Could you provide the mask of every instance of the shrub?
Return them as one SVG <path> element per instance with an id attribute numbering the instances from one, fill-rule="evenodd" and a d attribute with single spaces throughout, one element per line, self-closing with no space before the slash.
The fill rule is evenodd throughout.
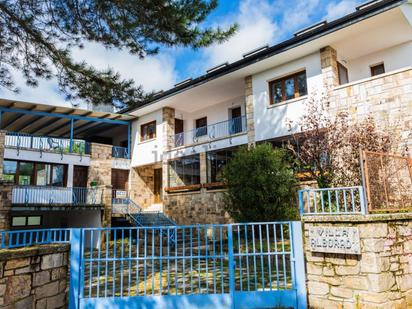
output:
<path id="1" fill-rule="evenodd" d="M 223 171 L 223 180 L 227 186 L 228 190 L 226 197 L 226 209 L 231 216 L 238 222 L 251 222 L 293 219 L 297 217 L 296 189 L 295 186 L 296 182 L 292 168 L 288 160 L 288 153 L 283 149 L 273 149 L 270 144 L 262 144 L 250 149 L 242 146 L 235 154 L 231 161 L 226 165 Z"/>

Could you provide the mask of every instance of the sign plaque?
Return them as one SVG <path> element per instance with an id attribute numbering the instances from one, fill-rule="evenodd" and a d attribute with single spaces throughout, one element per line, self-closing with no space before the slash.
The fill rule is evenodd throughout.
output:
<path id="1" fill-rule="evenodd" d="M 349 254 L 360 254 L 360 241 L 359 232 L 358 228 L 354 227 L 309 227 L 309 245 L 312 252 L 334 253 Z"/>

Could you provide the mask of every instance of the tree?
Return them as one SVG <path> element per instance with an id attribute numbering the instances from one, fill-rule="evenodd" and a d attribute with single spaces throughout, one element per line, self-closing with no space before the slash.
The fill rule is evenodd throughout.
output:
<path id="1" fill-rule="evenodd" d="M 84 62 L 76 62 L 71 58 L 70 50 L 75 47 L 82 48 L 85 42 L 97 42 L 108 48 L 124 49 L 141 58 L 157 53 L 160 46 L 186 46 L 196 48 L 207 46 L 215 42 L 222 42 L 235 32 L 236 24 L 225 30 L 219 28 L 201 27 L 206 18 L 217 6 L 217 0 L 166 0 L 162 1 L 130 0 L 119 1 L 85 0 L 81 1 L 69 0 L 6 0 L 0 2 L 0 87 L 18 91 L 13 80 L 13 72 L 20 70 L 29 86 L 37 86 L 38 80 L 56 78 L 60 89 L 68 99 L 81 99 L 86 102 L 95 104 L 122 103 L 129 106 L 137 105 L 147 98 L 140 86 L 136 86 L 132 80 L 123 80 L 119 74 L 111 70 L 100 71 Z"/>
<path id="2" fill-rule="evenodd" d="M 319 187 L 361 185 L 360 160 L 359 155 L 361 149 L 380 152 L 388 152 L 397 142 L 396 134 L 388 126 L 379 129 L 373 116 L 368 114 L 363 120 L 352 119 L 347 112 L 339 112 L 334 115 L 330 114 L 330 107 L 327 95 L 313 95 L 307 100 L 304 115 L 295 123 L 289 122 L 290 132 L 294 126 L 298 133 L 292 134 L 294 143 L 289 143 L 288 147 L 292 152 L 299 163 L 300 168 L 310 173 L 312 178 L 316 180 Z"/>
<path id="3" fill-rule="evenodd" d="M 238 222 L 254 222 L 287 219 L 293 219 L 297 217 L 295 180 L 293 170 L 290 165 L 287 156 L 287 151 L 283 149 L 273 149 L 270 144 L 262 144 L 253 148 L 241 147 L 225 167 L 222 174 L 222 178 L 228 189 L 226 197 L 226 209 L 231 216 Z"/>

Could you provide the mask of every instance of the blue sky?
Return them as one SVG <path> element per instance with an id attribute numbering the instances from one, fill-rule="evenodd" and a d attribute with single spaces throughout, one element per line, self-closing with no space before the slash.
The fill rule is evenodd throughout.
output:
<path id="1" fill-rule="evenodd" d="M 159 55 L 140 60 L 124 51 L 108 50 L 96 44 L 86 44 L 85 50 L 74 50 L 73 55 L 76 60 L 84 60 L 100 69 L 111 67 L 122 74 L 126 78 L 133 78 L 137 84 L 142 84 L 145 90 L 152 91 L 165 90 L 172 87 L 176 83 L 189 77 L 194 77 L 204 74 L 207 68 L 227 61 L 232 62 L 238 60 L 244 52 L 266 44 L 272 45 L 291 37 L 295 31 L 324 19 L 330 21 L 354 11 L 356 6 L 366 1 L 357 0 L 220 0 L 218 8 L 207 18 L 206 25 L 225 27 L 235 22 L 239 23 L 239 31 L 225 43 L 196 50 L 185 48 L 161 48 Z M 55 81 L 41 81 L 38 88 L 29 88 L 25 86 L 23 80 L 19 74 L 15 74 L 16 81 L 21 91 L 18 95 L 5 91 L 1 91 L 0 96 L 4 98 L 12 98 L 27 101 L 59 105 L 70 105 L 59 92 Z"/>

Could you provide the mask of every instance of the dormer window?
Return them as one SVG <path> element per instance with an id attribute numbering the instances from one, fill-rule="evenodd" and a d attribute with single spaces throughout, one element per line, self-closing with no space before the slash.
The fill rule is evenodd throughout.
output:
<path id="1" fill-rule="evenodd" d="M 306 71 L 302 71 L 297 73 L 269 82 L 270 102 L 271 105 L 279 103 L 307 95 L 307 86 Z"/>

